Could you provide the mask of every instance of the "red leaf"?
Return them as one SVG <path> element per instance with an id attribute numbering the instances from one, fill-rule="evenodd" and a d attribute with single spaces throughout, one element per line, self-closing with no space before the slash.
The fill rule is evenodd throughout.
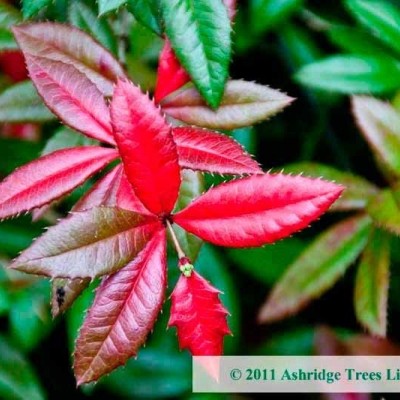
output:
<path id="1" fill-rule="evenodd" d="M 126 174 L 122 171 L 121 179 L 120 182 L 117 194 L 117 203 L 118 207 L 128 210 L 134 211 L 146 215 L 151 214 L 142 203 L 138 198 L 134 192 L 132 186 L 127 179 Z"/>
<path id="2" fill-rule="evenodd" d="M 211 243 L 231 247 L 259 246 L 270 243 L 287 236 L 298 230 L 307 227 L 309 223 L 322 215 L 338 197 L 343 190 L 342 186 L 316 179 L 311 179 L 298 176 L 287 176 L 280 174 L 264 174 L 233 181 L 218 186 L 210 190 L 174 216 L 174 221 L 186 230 Z"/>
<path id="3" fill-rule="evenodd" d="M 72 65 L 92 81 L 105 96 L 111 96 L 113 92 L 113 84 L 117 81 L 118 77 L 124 77 L 125 75 L 121 66 L 109 52 L 90 36 L 77 28 L 63 24 L 46 22 L 23 25 L 13 27 L 13 31 L 20 47 L 25 55 L 37 56 L 45 58 L 49 60 L 58 61 Z"/>
<path id="4" fill-rule="evenodd" d="M 227 8 L 228 10 L 228 15 L 232 22 L 234 18 L 236 13 L 236 0 L 223 0 L 223 2 Z"/>
<path id="5" fill-rule="evenodd" d="M 118 153 L 114 149 L 110 149 L 92 146 L 85 147 L 69 148 L 53 152 L 19 168 L 0 183 L 0 219 L 10 217 L 43 205 L 55 200 L 68 193 L 81 184 L 92 175 L 117 157 Z"/>
<path id="6" fill-rule="evenodd" d="M 28 79 L 28 72 L 26 68 L 25 61 L 22 53 L 18 50 L 10 50 L 0 53 L 0 66 L 1 70 L 15 82 L 19 82 Z"/>
<path id="7" fill-rule="evenodd" d="M 147 209 L 155 214 L 162 214 L 171 212 L 177 199 L 180 183 L 180 172 L 176 147 L 172 137 L 171 130 L 154 103 L 135 86 L 127 81 L 118 81 L 111 105 L 112 122 L 114 127 L 116 140 L 124 166 L 127 177 L 132 186 L 135 193 Z"/>
<path id="8" fill-rule="evenodd" d="M 157 103 L 158 103 L 165 97 L 181 87 L 185 84 L 190 81 L 190 77 L 183 67 L 180 64 L 170 44 L 169 40 L 165 40 L 164 46 L 160 54 L 157 75 L 157 82 L 154 96 Z"/>
<path id="9" fill-rule="evenodd" d="M 179 160 L 181 167 L 203 171 L 224 174 L 256 174 L 262 172 L 257 162 L 253 160 L 249 154 L 247 154 L 240 144 L 225 135 L 197 128 L 177 127 L 172 130 L 174 140 L 177 146 Z"/>
<path id="10" fill-rule="evenodd" d="M 168 326 L 176 326 L 179 340 L 180 348 L 188 348 L 191 353 L 196 356 L 207 356 L 222 355 L 223 351 L 223 339 L 225 335 L 230 334 L 230 331 L 226 319 L 228 313 L 222 304 L 218 296 L 220 292 L 211 285 L 202 277 L 197 272 L 193 271 L 189 277 L 181 275 L 175 288 L 171 296 L 171 313 Z"/>
<path id="11" fill-rule="evenodd" d="M 115 207 L 95 207 L 87 211 L 74 213 L 49 229 L 40 237 L 11 264 L 10 268 L 32 274 L 48 276 L 52 278 L 66 278 L 70 279 L 83 278 L 93 278 L 113 273 L 124 267 L 135 258 L 153 236 L 157 232 L 162 228 L 161 222 L 154 216 L 145 216 Z"/>
<path id="12" fill-rule="evenodd" d="M 76 346 L 74 368 L 78 385 L 97 380 L 103 375 L 124 364 L 131 357 L 137 354 L 138 350 L 145 341 L 146 337 L 152 328 L 162 305 L 166 284 L 166 236 L 164 228 L 155 235 L 133 262 L 104 281 L 97 291 L 93 305 L 89 311 L 80 333 Z"/>
<path id="13" fill-rule="evenodd" d="M 114 144 L 112 133 L 109 111 L 102 94 L 90 80 L 73 66 L 57 61 L 50 60 L 40 57 L 27 56 L 26 58 L 30 76 L 36 87 L 39 93 L 50 110 L 60 118 L 64 123 L 88 136 L 107 143 Z"/>
<path id="14" fill-rule="evenodd" d="M 117 193 L 123 171 L 122 165 L 119 165 L 101 179 L 95 183 L 93 187 L 76 203 L 72 210 L 73 211 L 81 211 L 85 210 L 90 209 L 97 206 L 113 206 L 117 205 Z"/>

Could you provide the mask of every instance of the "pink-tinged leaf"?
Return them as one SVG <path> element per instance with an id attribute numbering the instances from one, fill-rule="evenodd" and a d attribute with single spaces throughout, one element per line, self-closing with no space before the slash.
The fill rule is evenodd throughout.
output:
<path id="1" fill-rule="evenodd" d="M 312 300 L 318 297 L 334 285 L 358 257 L 366 246 L 371 229 L 371 219 L 364 215 L 359 215 L 340 222 L 318 236 L 315 240 L 287 269 L 285 273 L 275 286 L 259 312 L 259 321 L 266 323 L 277 321 L 294 314 L 300 311 Z"/>
<path id="2" fill-rule="evenodd" d="M 197 272 L 193 271 L 190 276 L 181 275 L 175 288 L 171 296 L 171 313 L 168 326 L 176 326 L 180 348 L 182 349 L 186 348 L 195 356 L 214 356 L 223 354 L 223 339 L 225 335 L 231 334 L 226 320 L 228 313 L 222 304 L 219 298 L 220 292 L 202 277 Z"/>
<path id="3" fill-rule="evenodd" d="M 346 345 L 350 354 L 356 356 L 400 356 L 400 349 L 399 345 L 389 341 L 385 339 L 374 337 L 367 335 L 356 335 L 345 341 Z"/>
<path id="4" fill-rule="evenodd" d="M 51 308 L 53 319 L 59 315 L 64 312 L 72 305 L 75 300 L 89 285 L 91 281 L 90 277 L 85 279 L 76 279 L 72 280 L 66 279 L 55 279 L 52 281 L 51 304 Z"/>
<path id="5" fill-rule="evenodd" d="M 19 168 L 0 183 L 0 219 L 17 215 L 35 208 L 40 207 L 57 199 L 70 192 L 118 156 L 117 152 L 113 149 L 90 146 L 64 149 L 49 154 Z"/>
<path id="6" fill-rule="evenodd" d="M 330 166 L 311 162 L 299 162 L 301 163 L 292 164 L 284 167 L 284 173 L 301 174 L 305 176 L 326 179 L 337 183 L 346 187 L 346 189 L 338 200 L 334 203 L 330 209 L 330 211 L 337 211 L 360 210 L 365 209 L 366 206 L 369 200 L 378 193 L 379 189 L 374 185 L 363 178 L 353 174 L 334 169 Z"/>
<path id="7" fill-rule="evenodd" d="M 314 347 L 316 355 L 323 356 L 342 356 L 349 355 L 345 345 L 337 336 L 333 330 L 326 326 L 322 326 L 317 328 L 315 333 L 314 340 Z"/>
<path id="8" fill-rule="evenodd" d="M 123 170 L 122 165 L 119 165 L 101 179 L 97 181 L 94 185 L 75 205 L 71 211 L 82 211 L 90 209 L 94 207 L 101 206 L 117 206 L 117 194 L 120 183 Z"/>
<path id="9" fill-rule="evenodd" d="M 400 113 L 392 106 L 388 103 L 371 97 L 361 96 L 357 96 L 352 98 L 353 113 L 360 129 L 375 155 L 380 162 L 393 173 L 400 177 Z"/>
<path id="10" fill-rule="evenodd" d="M 196 125 L 204 128 L 229 130 L 249 126 L 267 119 L 280 111 L 291 103 L 293 99 L 278 91 L 255 83 L 238 80 L 232 80 L 227 82 L 221 104 L 218 109 L 214 110 L 208 107 L 199 93 L 193 86 L 189 86 L 173 93 L 164 99 L 161 103 L 164 112 L 175 119 L 182 121 L 190 125 Z"/>
<path id="11" fill-rule="evenodd" d="M 229 17 L 232 22 L 234 18 L 236 13 L 236 0 L 223 0 L 223 2 L 227 8 Z"/>
<path id="12" fill-rule="evenodd" d="M 26 56 L 30 76 L 36 87 L 39 93 L 50 110 L 55 114 L 67 125 L 79 131 L 92 138 L 112 144 L 114 144 L 109 110 L 102 94 L 92 82 L 83 74 L 77 70 L 74 66 L 40 57 Z"/>
<path id="13" fill-rule="evenodd" d="M 384 337 L 386 335 L 389 280 L 390 250 L 390 236 L 386 233 L 379 230 L 374 230 L 364 251 L 357 271 L 354 296 L 355 309 L 357 318 L 362 325 L 373 335 Z"/>
<path id="14" fill-rule="evenodd" d="M 171 212 L 177 199 L 180 183 L 180 172 L 176 147 L 171 134 L 171 129 L 164 119 L 159 110 L 149 98 L 141 92 L 139 88 L 127 81 L 119 81 L 116 87 L 111 106 L 112 121 L 116 140 L 124 166 L 127 177 L 132 186 L 135 193 L 147 209 L 155 214 L 165 214 Z"/>
<path id="15" fill-rule="evenodd" d="M 190 77 L 183 67 L 180 64 L 170 44 L 169 40 L 165 40 L 164 46 L 160 54 L 157 75 L 157 82 L 154 97 L 156 102 L 159 103 L 164 98 L 190 81 Z"/>
<path id="16" fill-rule="evenodd" d="M 78 385 L 97 380 L 102 376 L 110 372 L 119 366 L 125 364 L 128 359 L 136 354 L 145 341 L 154 324 L 163 302 L 166 284 L 166 243 L 165 230 L 161 229 L 150 241 L 133 262 L 115 274 L 103 281 L 96 294 L 94 302 L 83 324 L 76 344 L 74 370 Z"/>
<path id="17" fill-rule="evenodd" d="M 48 276 L 54 278 L 93 278 L 115 272 L 129 263 L 143 248 L 156 231 L 162 227 L 161 223 L 154 217 L 145 216 L 125 210 L 109 207 L 97 207 L 87 211 L 75 213 L 49 229 L 46 233 L 39 238 L 13 262 L 10 267 L 28 273 Z"/>
<path id="18" fill-rule="evenodd" d="M 341 194 L 343 187 L 322 180 L 306 178 L 299 176 L 287 176 L 280 174 L 264 174 L 236 180 L 221 185 L 208 191 L 183 210 L 174 216 L 174 221 L 186 230 L 209 242 L 219 245 L 230 247 L 239 247 L 260 246 L 288 236 L 293 233 L 308 226 L 310 222 L 322 215 Z"/>
<path id="19" fill-rule="evenodd" d="M 90 36 L 77 28 L 63 24 L 46 22 L 24 25 L 13 27 L 13 31 L 20 47 L 25 55 L 37 56 L 56 61 L 72 65 L 92 81 L 105 96 L 111 96 L 113 92 L 113 85 L 119 78 L 123 78 L 125 74 L 121 66 L 110 53 Z"/>
<path id="20" fill-rule="evenodd" d="M 145 215 L 153 215 L 143 204 L 136 195 L 133 190 L 132 186 L 128 180 L 124 171 L 122 171 L 121 179 L 117 193 L 117 204 L 120 208 L 136 212 Z"/>
<path id="21" fill-rule="evenodd" d="M 223 134 L 218 133 L 196 128 L 177 127 L 172 129 L 173 137 L 177 147 L 179 160 L 181 167 L 196 170 L 222 174 L 259 174 L 263 172 L 257 162 L 245 151 L 239 143 Z"/>

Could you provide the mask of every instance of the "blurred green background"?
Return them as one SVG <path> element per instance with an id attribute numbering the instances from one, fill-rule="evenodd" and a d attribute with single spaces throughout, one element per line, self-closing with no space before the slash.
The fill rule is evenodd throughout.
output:
<path id="1" fill-rule="evenodd" d="M 392 42 L 366 26 L 349 6 L 349 2 L 333 0 L 239 0 L 239 9 L 234 29 L 234 55 L 231 67 L 232 78 L 255 81 L 283 91 L 298 99 L 287 109 L 266 123 L 233 132 L 233 136 L 254 154 L 265 170 L 303 161 L 317 161 L 364 177 L 380 186 L 383 181 L 367 145 L 359 133 L 350 111 L 349 93 L 371 93 L 400 105 L 400 57 Z M 49 282 L 21 274 L 12 274 L 3 267 L 0 271 L 0 399 L 125 399 L 129 398 L 234 399 L 258 398 L 262 396 L 214 395 L 195 395 L 191 393 L 191 360 L 188 353 L 179 351 L 174 329 L 166 330 L 169 301 L 145 348 L 140 351 L 138 358 L 96 384 L 77 391 L 71 368 L 71 355 L 75 338 L 84 314 L 93 296 L 93 287 L 85 292 L 65 315 L 52 322 L 49 310 Z M 275 324 L 259 325 L 255 317 L 271 289 L 289 265 L 319 233 L 344 216 L 328 214 L 306 231 L 273 245 L 251 250 L 227 250 L 204 244 L 195 267 L 225 294 L 220 297 L 230 313 L 229 324 L 234 336 L 225 340 L 226 355 L 301 355 L 322 353 L 327 349 L 320 342 L 340 340 L 332 338 L 334 331 L 342 341 L 353 340 L 352 347 L 362 342 L 362 328 L 357 324 L 352 305 L 355 270 L 351 268 L 335 286 L 297 315 Z M 68 21 L 88 31 L 113 51 L 122 54 L 131 78 L 149 91 L 154 88 L 158 55 L 162 41 L 141 25 L 124 9 L 97 18 L 95 1 L 56 0 L 35 18 Z M 51 121 L 42 125 L 21 129 L 3 123 L 0 134 L 0 178 L 4 177 L 18 166 L 36 158 L 43 150 L 48 139 L 61 129 L 57 122 Z M 0 264 L 4 266 L 42 232 L 43 228 L 68 210 L 88 186 L 76 191 L 65 201 L 55 207 L 38 222 L 33 223 L 30 215 L 0 223 Z M 397 292 L 400 287 L 400 253 L 392 250 L 388 336 L 392 344 L 380 342 L 382 348 L 397 351 L 396 342 L 400 342 L 400 303 Z M 4 90 L 14 84 L 8 69 L 16 69 L 15 60 L 3 56 L 1 63 L 4 73 L 0 78 L 0 87 Z M 7 33 L 9 23 L 0 19 L 0 47 L 8 52 L 15 46 Z M 178 278 L 175 258 L 170 259 L 170 291 Z M 400 11 L 399 1 L 371 1 L 377 8 L 395 6 Z M 0 120 L 5 122 L 9 111 L 5 106 L 0 112 Z M 299 399 L 321 398 L 317 395 L 292 396 Z M 220 178 L 207 178 L 208 185 Z M 267 398 L 289 398 L 272 394 Z M 397 238 L 391 248 L 398 248 Z M 72 139 L 66 133 L 68 146 Z M 328 399 L 340 399 L 332 395 Z"/>

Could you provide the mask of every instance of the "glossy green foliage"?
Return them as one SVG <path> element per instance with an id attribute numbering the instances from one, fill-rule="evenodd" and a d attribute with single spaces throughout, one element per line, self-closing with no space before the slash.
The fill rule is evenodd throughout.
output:
<path id="1" fill-rule="evenodd" d="M 161 13 L 165 24 L 165 31 L 178 58 L 207 102 L 212 108 L 216 108 L 220 104 L 228 74 L 228 69 L 231 52 L 231 29 L 227 11 L 222 1 L 206 0 L 197 3 L 190 0 L 160 0 Z"/>

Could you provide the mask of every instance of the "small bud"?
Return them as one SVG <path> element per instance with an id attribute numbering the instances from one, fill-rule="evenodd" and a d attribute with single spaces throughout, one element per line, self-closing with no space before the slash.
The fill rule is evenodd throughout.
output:
<path id="1" fill-rule="evenodd" d="M 192 264 L 188 263 L 186 264 L 184 264 L 179 267 L 180 270 L 185 277 L 190 277 L 192 273 L 193 269 L 194 271 L 194 266 Z"/>

